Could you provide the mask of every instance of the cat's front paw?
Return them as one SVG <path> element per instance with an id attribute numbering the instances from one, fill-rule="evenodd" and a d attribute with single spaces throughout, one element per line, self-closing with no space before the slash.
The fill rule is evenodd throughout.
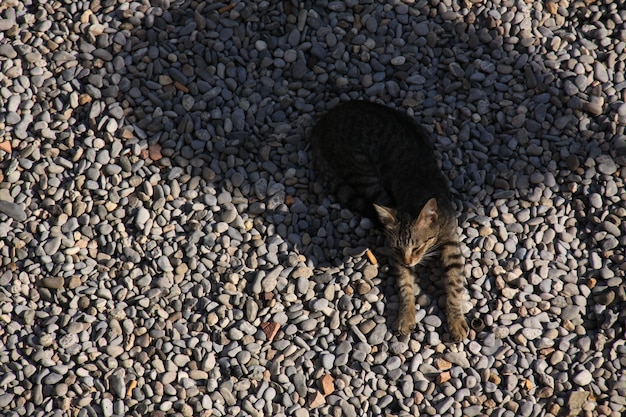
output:
<path id="1" fill-rule="evenodd" d="M 463 340 L 467 338 L 469 330 L 469 327 L 465 319 L 463 317 L 453 320 L 449 320 L 448 324 L 450 336 L 453 341 L 458 342 Z"/>
<path id="2" fill-rule="evenodd" d="M 415 313 L 407 314 L 400 314 L 397 319 L 396 324 L 397 332 L 401 335 L 408 335 L 413 331 L 416 326 Z"/>

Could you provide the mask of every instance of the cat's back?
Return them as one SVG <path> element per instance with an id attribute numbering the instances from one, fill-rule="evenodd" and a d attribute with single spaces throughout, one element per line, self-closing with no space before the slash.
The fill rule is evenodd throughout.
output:
<path id="1" fill-rule="evenodd" d="M 310 138 L 314 152 L 317 156 L 325 159 L 340 174 L 348 174 L 349 168 L 359 168 L 357 172 L 364 173 L 367 168 L 374 174 L 390 176 L 398 175 L 418 179 L 428 171 L 437 170 L 434 152 L 431 146 L 428 132 L 405 113 L 377 103 L 362 101 L 350 101 L 337 106 L 324 115 L 313 128 Z"/>
<path id="2" fill-rule="evenodd" d="M 374 158 L 387 155 L 401 148 L 417 158 L 421 155 L 429 157 L 432 152 L 428 139 L 428 133 L 404 113 L 386 106 L 371 102 L 355 100 L 340 104 L 324 115 L 314 127 L 311 138 L 314 147 L 321 147 L 327 155 L 338 152 L 337 156 L 348 157 L 357 153 L 365 153 Z"/>
<path id="3" fill-rule="evenodd" d="M 390 206 L 417 213 L 429 198 L 435 197 L 445 210 L 449 205 L 449 192 L 446 181 L 438 167 L 428 132 L 411 119 L 406 113 L 378 104 L 362 101 L 350 101 L 333 108 L 320 119 L 311 131 L 310 139 L 314 158 L 318 172 L 331 191 L 336 194 L 342 202 L 373 219 L 371 203 Z"/>

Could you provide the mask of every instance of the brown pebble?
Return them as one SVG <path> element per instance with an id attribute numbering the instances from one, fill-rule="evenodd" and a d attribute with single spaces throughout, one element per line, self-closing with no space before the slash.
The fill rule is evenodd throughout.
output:
<path id="1" fill-rule="evenodd" d="M 597 411 L 599 416 L 610 416 L 612 412 L 611 408 L 609 406 L 601 404 L 597 406 L 596 411 Z"/>
<path id="2" fill-rule="evenodd" d="M 82 283 L 80 276 L 77 275 L 73 275 L 68 281 L 68 288 L 70 289 L 74 289 L 81 285 Z"/>
<path id="3" fill-rule="evenodd" d="M 435 366 L 440 370 L 447 370 L 451 369 L 452 365 L 451 362 L 448 361 L 442 358 L 439 358 L 435 359 Z"/>
<path id="4" fill-rule="evenodd" d="M 595 297 L 594 298 L 596 302 L 602 305 L 610 305 L 615 300 L 616 296 L 614 291 L 612 290 L 606 290 L 600 294 Z"/>
<path id="5" fill-rule="evenodd" d="M 560 409 L 561 407 L 556 403 L 552 403 L 548 408 L 548 412 L 556 416 L 557 415 L 559 415 Z"/>
<path id="6" fill-rule="evenodd" d="M 84 93 L 80 95 L 78 100 L 80 105 L 85 105 L 91 102 L 94 99 L 88 94 Z"/>
<path id="7" fill-rule="evenodd" d="M 554 391 L 552 388 L 548 387 L 542 387 L 537 393 L 537 397 L 540 398 L 550 398 L 553 396 L 554 392 Z"/>
<path id="8" fill-rule="evenodd" d="M 131 380 L 129 383 L 127 390 L 127 395 L 128 397 L 132 396 L 132 391 L 137 387 L 138 383 L 136 380 Z"/>
<path id="9" fill-rule="evenodd" d="M 371 286 L 370 284 L 364 281 L 363 281 L 359 283 L 357 289 L 358 294 L 362 295 L 366 294 L 370 292 L 372 287 Z"/>
<path id="10" fill-rule="evenodd" d="M 488 236 L 493 234 L 493 230 L 491 227 L 487 226 L 481 226 L 479 229 L 479 235 L 483 237 Z"/>
<path id="11" fill-rule="evenodd" d="M 553 2 L 547 2 L 545 5 L 546 9 L 549 13 L 553 15 L 557 13 L 558 9 L 558 7 L 557 3 Z"/>
<path id="12" fill-rule="evenodd" d="M 280 328 L 280 324 L 276 322 L 264 322 L 260 324 L 263 331 L 264 331 L 267 337 L 268 341 L 272 341 L 278 332 L 279 328 Z"/>
<path id="13" fill-rule="evenodd" d="M 326 401 L 324 396 L 321 392 L 316 390 L 315 392 L 310 394 L 309 397 L 309 407 L 312 408 L 316 408 L 324 404 L 325 404 Z"/>
<path id="14" fill-rule="evenodd" d="M 367 265 L 363 270 L 363 277 L 366 279 L 371 279 L 375 278 L 378 274 L 378 267 L 375 265 Z"/>
<path id="15" fill-rule="evenodd" d="M 90 305 L 90 301 L 89 297 L 85 296 L 81 296 L 78 301 L 78 307 L 82 310 L 83 310 L 87 309 Z"/>
<path id="16" fill-rule="evenodd" d="M 155 161 L 162 159 L 161 149 L 162 149 L 161 145 L 157 144 L 150 144 L 148 148 L 148 152 L 149 158 Z"/>
<path id="17" fill-rule="evenodd" d="M 320 380 L 321 389 L 323 394 L 327 396 L 334 392 L 335 389 L 334 384 L 334 378 L 329 374 L 325 374 Z"/>
<path id="18" fill-rule="evenodd" d="M 501 379 L 496 373 L 490 372 L 488 378 L 489 381 L 497 385 L 498 385 L 501 383 Z"/>
<path id="19" fill-rule="evenodd" d="M 574 171 L 579 168 L 580 164 L 580 162 L 577 156 L 575 155 L 569 154 L 566 160 L 566 163 L 568 167 L 571 171 Z"/>
<path id="20" fill-rule="evenodd" d="M 41 285 L 46 288 L 51 289 L 59 289 L 63 287 L 64 285 L 64 279 L 61 277 L 46 277 L 41 280 Z"/>
<path id="21" fill-rule="evenodd" d="M 439 384 L 445 383 L 451 379 L 451 373 L 448 371 L 446 371 L 439 374 L 436 379 L 436 382 Z"/>
<path id="22" fill-rule="evenodd" d="M 6 152 L 6 153 L 10 153 L 12 152 L 12 148 L 11 141 L 2 141 L 4 142 L 0 142 L 0 150 L 2 150 Z"/>

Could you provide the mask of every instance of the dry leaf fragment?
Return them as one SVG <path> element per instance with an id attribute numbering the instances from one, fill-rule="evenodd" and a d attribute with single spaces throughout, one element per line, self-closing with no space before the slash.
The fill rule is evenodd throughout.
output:
<path id="1" fill-rule="evenodd" d="M 597 279 L 593 277 L 590 277 L 587 282 L 586 285 L 587 285 L 589 289 L 593 289 L 597 284 Z"/>
<path id="2" fill-rule="evenodd" d="M 174 87 L 179 90 L 185 93 L 189 93 L 189 88 L 187 87 L 183 84 L 177 81 L 175 82 L 174 83 Z"/>
<path id="3" fill-rule="evenodd" d="M 528 390 L 531 390 L 533 387 L 534 386 L 531 380 L 527 379 L 526 378 L 523 382 L 522 380 L 522 387 Z"/>
<path id="4" fill-rule="evenodd" d="M 220 13 L 224 13 L 229 11 L 235 7 L 235 3 L 232 3 L 218 9 L 219 14 Z"/>
<path id="5" fill-rule="evenodd" d="M 127 397 L 132 397 L 132 391 L 136 388 L 138 384 L 136 380 L 131 380 L 129 383 L 127 391 Z"/>
<path id="6" fill-rule="evenodd" d="M 374 265 L 376 265 L 378 262 L 375 256 L 371 250 L 369 249 L 368 248 L 365 252 L 365 254 L 369 261 Z"/>

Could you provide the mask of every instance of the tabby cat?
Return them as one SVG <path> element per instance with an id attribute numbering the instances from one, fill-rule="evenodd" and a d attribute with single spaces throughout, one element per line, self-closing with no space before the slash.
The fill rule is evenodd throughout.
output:
<path id="1" fill-rule="evenodd" d="M 352 101 L 339 105 L 322 117 L 312 129 L 310 137 L 315 164 L 318 174 L 343 205 L 378 222 L 383 229 L 389 246 L 392 251 L 391 262 L 397 275 L 397 286 L 399 291 L 400 307 L 396 324 L 398 333 L 408 335 L 416 325 L 415 318 L 414 267 L 435 250 L 439 250 L 444 276 L 448 328 L 452 339 L 458 341 L 465 339 L 469 331 L 462 309 L 464 293 L 464 259 L 461 253 L 457 231 L 457 224 L 446 179 L 439 170 L 427 131 L 417 124 L 405 114 L 385 106 L 365 101 Z"/>

